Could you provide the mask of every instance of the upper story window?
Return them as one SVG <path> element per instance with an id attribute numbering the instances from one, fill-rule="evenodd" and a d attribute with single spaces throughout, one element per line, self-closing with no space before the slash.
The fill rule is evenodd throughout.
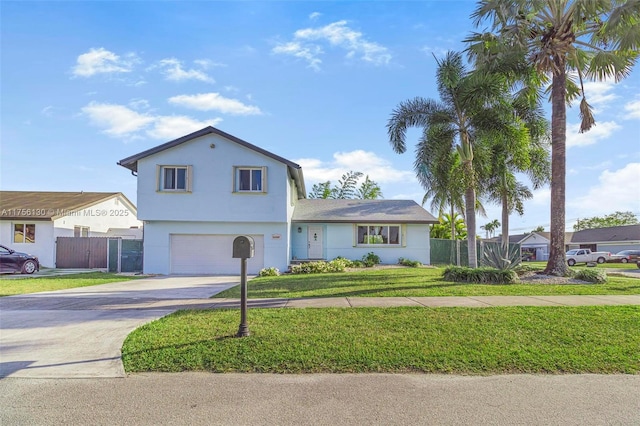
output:
<path id="1" fill-rule="evenodd" d="M 158 181 L 158 187 L 160 191 L 175 192 L 191 192 L 192 170 L 191 166 L 159 166 Z"/>
<path id="2" fill-rule="evenodd" d="M 235 180 L 234 187 L 234 192 L 241 192 L 266 193 L 266 167 L 234 167 L 234 176 Z"/>
<path id="3" fill-rule="evenodd" d="M 400 245 L 400 225 L 359 225 L 357 228 L 357 245 Z"/>
<path id="4" fill-rule="evenodd" d="M 35 243 L 35 224 L 21 223 L 14 223 L 14 234 L 13 243 Z"/>

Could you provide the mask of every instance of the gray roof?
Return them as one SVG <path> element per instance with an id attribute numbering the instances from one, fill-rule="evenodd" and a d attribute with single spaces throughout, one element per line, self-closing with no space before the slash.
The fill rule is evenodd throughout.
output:
<path id="1" fill-rule="evenodd" d="M 298 197 L 302 198 L 306 197 L 306 191 L 301 166 L 291 161 L 258 147 L 232 135 L 210 126 L 208 126 L 200 130 L 144 151 L 121 160 L 117 164 L 122 166 L 134 172 L 137 172 L 137 162 L 139 160 L 184 143 L 209 134 L 215 134 L 278 161 L 288 166 L 289 173 L 296 183 L 298 190 Z"/>
<path id="2" fill-rule="evenodd" d="M 602 228 L 588 229 L 574 232 L 570 243 L 585 243 L 608 242 L 635 241 L 640 241 L 640 224 L 632 225 L 621 226 Z"/>
<path id="3" fill-rule="evenodd" d="M 348 199 L 303 199 L 298 201 L 295 207 L 292 222 L 319 223 L 400 223 L 429 224 L 438 223 L 437 219 L 414 201 L 410 200 L 370 200 Z"/>

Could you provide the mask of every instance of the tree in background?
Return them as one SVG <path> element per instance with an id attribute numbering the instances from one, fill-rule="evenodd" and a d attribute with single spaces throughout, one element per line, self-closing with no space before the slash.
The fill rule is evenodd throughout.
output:
<path id="1" fill-rule="evenodd" d="M 496 219 L 494 219 L 494 220 L 484 225 L 480 226 L 480 228 L 485 230 L 486 232 L 486 238 L 492 238 L 496 229 L 500 228 L 500 222 Z"/>
<path id="2" fill-rule="evenodd" d="M 617 226 L 632 225 L 638 224 L 639 222 L 636 216 L 630 211 L 623 212 L 617 211 L 618 212 L 601 217 L 595 217 L 579 220 L 577 222 L 573 227 L 573 231 L 578 231 L 588 229 L 600 228 Z"/>
<path id="3" fill-rule="evenodd" d="M 544 232 L 545 230 L 544 226 L 539 226 L 535 228 L 530 232 L 534 233 L 532 232 Z"/>
<path id="4" fill-rule="evenodd" d="M 522 55 L 535 67 L 542 83 L 551 75 L 552 137 L 552 162 L 550 246 L 550 254 L 545 273 L 563 276 L 569 275 L 565 254 L 566 104 L 580 96 L 581 132 L 587 132 L 595 123 L 592 108 L 587 102 L 583 87 L 584 79 L 604 80 L 611 79 L 619 82 L 629 74 L 637 58 L 640 45 L 640 0 L 480 0 L 472 16 L 477 27 L 487 20 L 491 26 L 491 32 L 473 35 L 468 41 L 475 41 L 477 46 L 495 45 L 496 49 L 491 56 L 485 56 L 484 60 L 501 60 L 506 55 Z"/>
<path id="5" fill-rule="evenodd" d="M 463 240 L 467 238 L 467 233 L 464 218 L 456 213 L 452 216 L 448 214 L 443 214 L 438 217 L 439 223 L 431 225 L 430 236 L 431 238 L 459 240 Z M 454 230 L 452 235 L 452 229 Z"/>
<path id="6" fill-rule="evenodd" d="M 332 189 L 330 181 L 314 184 L 311 191 L 308 195 L 309 199 L 375 199 L 382 198 L 382 192 L 378 184 L 374 181 L 370 180 L 368 174 L 358 188 L 358 183 L 364 174 L 360 172 L 350 171 L 343 175 L 336 185 Z"/>

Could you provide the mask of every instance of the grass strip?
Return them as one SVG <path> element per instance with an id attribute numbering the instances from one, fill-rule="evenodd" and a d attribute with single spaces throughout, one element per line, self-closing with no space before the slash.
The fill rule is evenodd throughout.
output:
<path id="1" fill-rule="evenodd" d="M 73 288 L 84 287 L 116 282 L 128 281 L 140 278 L 135 276 L 125 276 L 112 273 L 94 272 L 85 273 L 45 277 L 40 277 L 13 279 L 0 279 L 0 297 L 6 296 L 58 290 Z"/>
<path id="2" fill-rule="evenodd" d="M 275 277 L 263 277 L 250 280 L 248 284 L 248 293 L 250 298 L 290 298 L 313 297 L 413 297 L 445 296 L 534 295 L 588 295 L 611 294 L 640 294 L 640 279 L 610 275 L 606 284 L 557 285 L 547 284 L 479 284 L 459 283 L 442 280 L 443 268 L 397 268 L 326 274 L 294 275 L 283 275 Z M 237 286 L 213 296 L 219 298 L 240 298 L 240 290 Z"/>
<path id="3" fill-rule="evenodd" d="M 239 310 L 180 311 L 137 329 L 123 342 L 122 357 L 127 372 L 159 371 L 164 372 L 194 371 L 284 373 L 413 372 L 470 374 L 535 373 L 625 373 L 636 374 L 640 372 L 640 306 L 608 306 L 604 307 L 518 307 L 480 308 L 430 308 L 284 309 L 258 309 L 249 311 L 250 337 L 235 338 L 239 322 Z"/>

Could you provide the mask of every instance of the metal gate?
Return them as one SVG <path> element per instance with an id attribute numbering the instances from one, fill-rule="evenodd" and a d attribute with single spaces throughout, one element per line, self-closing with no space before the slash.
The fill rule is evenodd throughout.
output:
<path id="1" fill-rule="evenodd" d="M 142 272 L 143 268 L 143 240 L 133 240 L 117 238 L 111 238 L 108 243 L 108 272 Z"/>
<path id="2" fill-rule="evenodd" d="M 107 245 L 108 239 L 100 237 L 57 237 L 56 244 L 56 268 L 107 268 Z"/>

